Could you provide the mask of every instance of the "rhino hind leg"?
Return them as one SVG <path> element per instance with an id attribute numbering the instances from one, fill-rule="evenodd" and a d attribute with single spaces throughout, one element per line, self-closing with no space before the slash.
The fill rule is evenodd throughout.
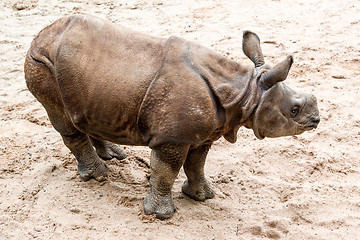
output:
<path id="1" fill-rule="evenodd" d="M 175 208 L 172 197 L 171 189 L 180 169 L 186 158 L 189 147 L 175 144 L 165 144 L 152 149 L 150 163 L 152 172 L 150 178 L 150 192 L 144 201 L 144 210 L 145 214 L 155 214 L 157 218 L 162 219 L 170 218 L 175 213 Z"/>
<path id="2" fill-rule="evenodd" d="M 65 144 L 70 150 L 74 155 L 78 162 L 78 171 L 80 176 L 84 181 L 88 181 L 92 178 L 96 179 L 97 181 L 101 181 L 105 180 L 108 175 L 108 168 L 106 164 L 102 161 L 96 153 L 90 141 L 89 136 L 79 131 L 78 131 L 73 134 L 69 135 L 65 135 L 61 134 Z"/>
<path id="3" fill-rule="evenodd" d="M 36 97 L 46 110 L 53 126 L 61 135 L 65 144 L 75 156 L 78 162 L 78 171 L 82 179 L 86 181 L 92 178 L 99 180 L 103 180 L 108 174 L 108 169 L 98 156 L 91 144 L 89 137 L 77 129 L 66 115 L 62 103 L 61 96 L 58 90 L 56 81 L 51 70 L 51 64 L 46 64 L 42 61 L 33 59 L 28 53 L 27 55 L 25 65 L 25 76 L 27 85 L 32 94 Z"/>
<path id="4" fill-rule="evenodd" d="M 125 159 L 127 156 L 124 150 L 121 146 L 118 145 L 107 141 L 95 139 L 95 138 L 90 137 L 91 142 L 93 146 L 94 146 L 99 157 L 103 159 L 104 160 L 109 160 L 113 158 L 117 158 L 119 160 Z"/>
<path id="5" fill-rule="evenodd" d="M 89 136 L 83 133 L 76 129 L 70 120 L 66 117 L 65 113 L 57 111 L 52 110 L 48 110 L 45 105 L 44 105 L 47 110 L 48 115 L 51 122 L 54 127 L 61 135 L 65 144 L 70 150 L 77 160 L 78 164 L 78 172 L 80 176 L 84 181 L 89 181 L 92 177 L 98 181 L 103 181 L 108 175 L 108 168 L 105 163 L 101 160 L 95 151 L 91 143 Z"/>
<path id="6" fill-rule="evenodd" d="M 184 183 L 182 189 L 183 193 L 189 197 L 195 200 L 199 201 L 203 201 L 207 199 L 214 198 L 215 194 L 205 177 L 204 170 L 205 161 L 206 157 L 211 145 L 203 145 L 194 149 L 190 149 L 186 160 L 184 164 L 184 171 L 188 178 Z"/>

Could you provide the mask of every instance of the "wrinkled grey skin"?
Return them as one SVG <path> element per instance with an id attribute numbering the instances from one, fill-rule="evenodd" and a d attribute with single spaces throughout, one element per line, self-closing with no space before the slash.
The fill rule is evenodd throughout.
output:
<path id="1" fill-rule="evenodd" d="M 235 142 L 239 126 L 251 127 L 258 138 L 294 135 L 316 128 L 319 122 L 319 114 L 315 97 L 311 94 L 299 93 L 287 87 L 284 83 L 293 60 L 291 56 L 274 67 L 265 66 L 258 36 L 251 32 L 244 32 L 243 51 L 254 63 L 256 67 L 246 67 L 224 57 L 203 46 L 190 42 L 178 37 L 162 38 L 145 35 L 94 17 L 83 15 L 62 18 L 42 30 L 32 43 L 25 60 L 25 76 L 28 88 L 45 108 L 54 127 L 61 135 L 66 145 L 77 158 L 79 175 L 85 181 L 91 178 L 101 180 L 108 176 L 108 168 L 103 161 L 114 157 L 120 159 L 127 157 L 123 149 L 116 144 L 137 145 L 148 145 L 151 149 L 151 163 L 150 192 L 144 201 L 144 209 L 146 214 L 153 214 L 162 219 L 171 217 L 175 210 L 172 198 L 171 188 L 182 165 L 188 178 L 181 190 L 190 198 L 200 201 L 214 197 L 214 192 L 205 177 L 204 168 L 206 156 L 213 142 L 223 136 L 230 142 Z"/>

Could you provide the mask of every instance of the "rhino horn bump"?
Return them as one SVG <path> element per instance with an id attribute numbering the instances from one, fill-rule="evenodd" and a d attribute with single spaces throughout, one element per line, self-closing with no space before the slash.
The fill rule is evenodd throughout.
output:
<path id="1" fill-rule="evenodd" d="M 254 33 L 250 31 L 244 31 L 243 36 L 243 51 L 246 56 L 255 64 L 255 67 L 259 67 L 265 64 L 264 58 L 262 52 L 260 45 L 260 39 L 257 34 Z"/>
<path id="2" fill-rule="evenodd" d="M 276 65 L 268 71 L 266 73 L 262 78 L 262 85 L 264 89 L 268 89 L 278 82 L 284 81 L 287 77 L 290 69 L 293 62 L 293 57 L 289 55 L 286 59 Z"/>

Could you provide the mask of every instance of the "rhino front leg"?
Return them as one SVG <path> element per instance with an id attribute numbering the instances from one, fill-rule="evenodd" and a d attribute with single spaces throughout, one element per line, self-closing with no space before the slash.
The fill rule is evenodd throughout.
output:
<path id="1" fill-rule="evenodd" d="M 211 144 L 207 145 L 203 145 L 199 147 L 194 149 L 190 149 L 186 160 L 184 164 L 184 171 L 188 178 L 184 183 L 182 189 L 183 193 L 193 199 L 199 201 L 203 201 L 207 199 L 214 198 L 215 194 L 205 177 L 204 171 L 204 167 L 207 154 L 211 146 Z"/>
<path id="2" fill-rule="evenodd" d="M 126 154 L 124 150 L 121 146 L 118 145 L 107 141 L 95 139 L 95 138 L 90 137 L 91 142 L 93 146 L 94 146 L 99 157 L 103 159 L 104 160 L 109 160 L 113 158 L 117 158 L 117 159 L 121 160 L 126 158 Z"/>
<path id="3" fill-rule="evenodd" d="M 147 214 L 156 214 L 156 217 L 160 219 L 166 219 L 171 217 L 175 211 L 175 207 L 173 202 L 171 190 L 174 182 L 179 172 L 179 171 L 185 160 L 188 152 L 189 147 L 175 144 L 165 144 L 152 149 L 150 163 L 152 172 L 150 178 L 150 192 L 144 201 L 144 212 Z"/>

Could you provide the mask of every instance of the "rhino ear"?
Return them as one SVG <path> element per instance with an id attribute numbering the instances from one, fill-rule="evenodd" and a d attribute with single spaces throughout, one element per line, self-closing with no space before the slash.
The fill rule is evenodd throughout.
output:
<path id="1" fill-rule="evenodd" d="M 243 36 L 243 51 L 246 56 L 255 64 L 255 67 L 259 67 L 265 64 L 264 59 L 260 45 L 260 41 L 259 37 L 255 33 L 248 31 L 244 31 Z"/>
<path id="2" fill-rule="evenodd" d="M 293 61 L 293 57 L 292 56 L 288 56 L 287 58 L 269 70 L 264 75 L 261 80 L 262 87 L 265 89 L 268 89 L 278 82 L 284 81 L 286 79 Z"/>

